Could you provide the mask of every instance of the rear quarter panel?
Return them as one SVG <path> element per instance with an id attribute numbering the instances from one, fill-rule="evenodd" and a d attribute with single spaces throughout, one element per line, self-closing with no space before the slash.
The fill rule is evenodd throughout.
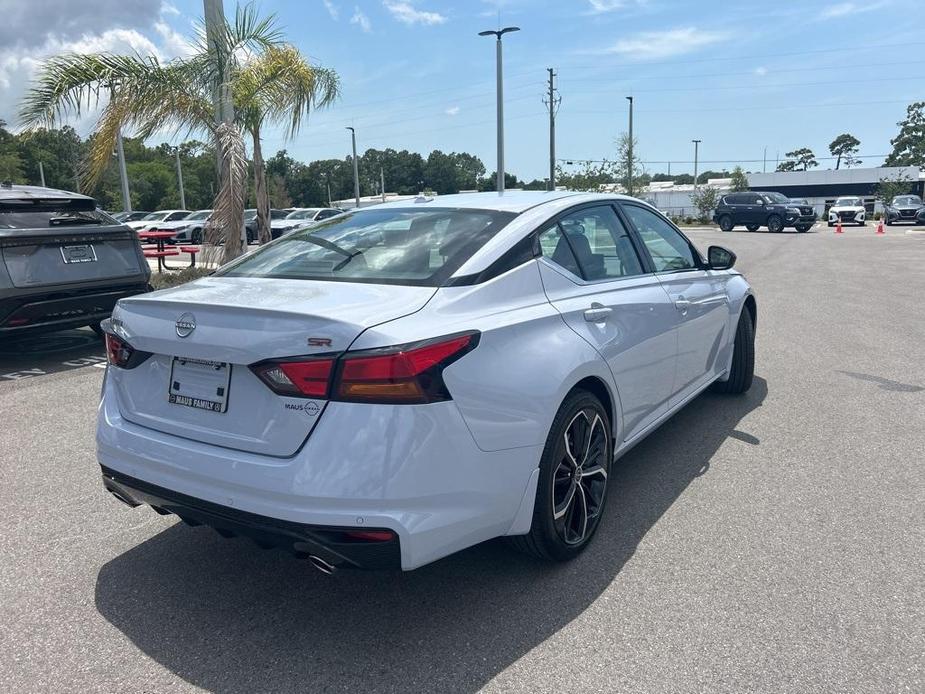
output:
<path id="1" fill-rule="evenodd" d="M 481 338 L 478 347 L 445 370 L 444 379 L 478 447 L 485 452 L 544 444 L 557 409 L 575 383 L 588 376 L 600 378 L 611 392 L 615 414 L 620 410 L 609 370 L 597 352 L 568 327 L 545 297 L 535 259 L 481 285 L 441 288 L 431 301 L 418 313 L 369 329 L 351 346 L 354 350 L 398 344 L 469 330 L 480 330 Z"/>

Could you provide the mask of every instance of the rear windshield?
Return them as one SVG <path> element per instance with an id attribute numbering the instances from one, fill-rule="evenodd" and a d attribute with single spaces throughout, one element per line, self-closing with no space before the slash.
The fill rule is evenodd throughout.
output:
<path id="1" fill-rule="evenodd" d="M 229 276 L 345 281 L 426 286 L 439 286 L 516 215 L 509 212 L 431 208 L 426 210 L 393 209 L 383 210 L 368 209 L 326 220 L 310 228 L 297 231 L 265 246 L 224 267 L 215 274 Z"/>
<path id="2" fill-rule="evenodd" d="M 8 210 L 0 209 L 0 229 L 41 229 L 71 226 L 98 226 L 119 225 L 118 221 L 106 213 L 100 210 L 78 210 L 49 207 L 38 209 L 31 209 L 27 211 Z"/>

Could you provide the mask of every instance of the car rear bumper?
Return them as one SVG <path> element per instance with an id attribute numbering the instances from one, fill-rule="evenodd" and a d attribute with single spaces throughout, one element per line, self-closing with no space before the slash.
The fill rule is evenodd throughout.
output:
<path id="1" fill-rule="evenodd" d="M 309 438 L 292 457 L 280 458 L 207 444 L 137 425 L 124 419 L 117 408 L 113 384 L 107 374 L 98 418 L 97 457 L 111 485 L 128 486 L 125 496 L 184 517 L 196 514 L 193 520 L 227 529 L 235 534 L 258 535 L 262 541 L 300 551 L 295 542 L 317 542 L 317 535 L 333 529 L 382 529 L 394 531 L 402 569 L 409 570 L 485 540 L 507 534 L 521 534 L 529 531 L 541 445 L 488 452 L 479 449 L 453 401 L 423 405 L 375 405 L 328 402 Z M 358 556 L 328 557 L 344 548 L 327 547 L 328 554 L 316 553 L 328 562 L 364 567 L 380 565 Z M 145 493 L 138 483 L 168 491 L 150 492 L 153 502 L 133 495 L 132 490 Z M 278 531 L 266 539 L 263 528 L 285 525 L 281 540 Z M 235 519 L 242 512 L 247 522 Z"/>
<path id="2" fill-rule="evenodd" d="M 58 290 L 41 293 L 32 293 L 0 299 L 0 336 L 7 336 L 64 329 L 92 324 L 109 317 L 116 303 L 119 299 L 151 291 L 147 283 L 85 290 Z"/>
<path id="3" fill-rule="evenodd" d="M 144 482 L 103 466 L 102 473 L 104 488 L 129 506 L 148 505 L 159 513 L 176 515 L 188 525 L 205 525 L 213 528 L 224 537 L 248 537 L 262 548 L 277 547 L 299 555 L 320 557 L 328 566 L 372 569 L 399 569 L 401 565 L 400 543 L 397 535 L 392 534 L 392 539 L 371 541 L 352 537 L 349 533 L 358 529 L 354 527 L 327 527 L 291 522 L 251 513 L 227 506 L 212 503 Z M 363 528 L 368 532 L 383 529 Z"/>

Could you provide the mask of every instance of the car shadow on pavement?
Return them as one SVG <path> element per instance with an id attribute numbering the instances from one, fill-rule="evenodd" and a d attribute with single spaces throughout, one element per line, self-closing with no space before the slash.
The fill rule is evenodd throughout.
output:
<path id="1" fill-rule="evenodd" d="M 615 581 L 645 535 L 695 478 L 708 473 L 713 454 L 735 433 L 743 418 L 764 402 L 768 383 L 757 376 L 749 393 L 740 397 L 703 394 L 614 465 L 605 517 L 593 543 L 578 559 L 566 564 L 547 564 L 513 552 L 501 541 L 488 542 L 409 573 L 343 571 L 331 577 L 319 573 L 306 562 L 275 550 L 263 551 L 244 539 L 225 540 L 209 529 L 175 525 L 108 562 L 99 572 L 95 595 L 97 610 L 147 655 L 189 683 L 213 691 L 474 691 L 579 616 Z"/>

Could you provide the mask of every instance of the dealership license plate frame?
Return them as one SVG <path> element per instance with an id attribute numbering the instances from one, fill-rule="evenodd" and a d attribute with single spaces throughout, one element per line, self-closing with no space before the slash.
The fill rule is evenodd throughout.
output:
<path id="1" fill-rule="evenodd" d="M 65 245 L 59 247 L 62 258 L 65 264 L 80 264 L 92 262 L 96 262 L 98 259 L 93 244 L 85 244 Z"/>
<path id="2" fill-rule="evenodd" d="M 221 414 L 227 412 L 231 377 L 232 365 L 225 362 L 174 356 L 171 361 L 170 378 L 168 384 L 168 403 L 176 405 Z"/>

